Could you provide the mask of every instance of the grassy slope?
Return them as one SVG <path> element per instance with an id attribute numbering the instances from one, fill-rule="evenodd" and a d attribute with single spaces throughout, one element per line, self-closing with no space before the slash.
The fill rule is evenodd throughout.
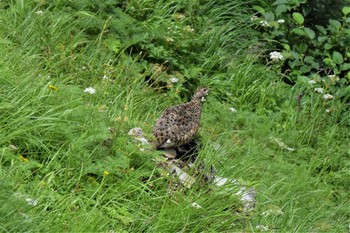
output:
<path id="1" fill-rule="evenodd" d="M 327 104 L 311 92 L 303 100 L 303 108 L 299 112 L 295 97 L 305 90 L 297 86 L 292 88 L 278 81 L 276 75 L 250 57 L 239 56 L 240 43 L 233 44 L 239 37 L 239 27 L 220 25 L 220 19 L 225 19 L 228 13 L 219 10 L 213 13 L 217 20 L 207 22 L 190 18 L 197 27 L 196 38 L 215 41 L 207 51 L 210 55 L 202 66 L 203 76 L 199 81 L 202 85 L 209 85 L 212 91 L 204 108 L 201 131 L 203 146 L 201 156 L 207 164 L 214 163 L 220 176 L 241 179 L 252 184 L 258 190 L 258 203 L 256 211 L 242 221 L 233 221 L 239 217 L 225 209 L 237 201 L 228 191 L 212 188 L 211 195 L 207 194 L 209 186 L 168 195 L 166 187 L 171 178 L 155 165 L 154 160 L 160 153 L 147 150 L 143 153 L 127 134 L 129 129 L 136 126 L 143 128 L 149 138 L 153 122 L 164 108 L 180 101 L 173 88 L 167 93 L 157 93 L 143 82 L 147 74 L 137 58 L 121 53 L 117 56 L 104 46 L 102 33 L 90 38 L 81 23 L 94 24 L 94 16 L 84 12 L 71 12 L 50 6 L 41 17 L 34 13 L 39 9 L 24 5 L 19 2 L 2 11 L 0 20 L 7 23 L 0 26 L 0 101 L 0 139 L 0 229 L 7 232 L 30 231 L 90 231 L 173 232 L 178 231 L 211 232 L 258 231 L 255 226 L 262 225 L 282 231 L 304 231 L 346 232 L 348 223 L 349 149 L 348 116 L 339 117 L 337 111 L 327 115 L 325 107 L 337 107 Z M 169 23 L 164 15 L 169 14 L 165 7 L 153 16 L 155 21 L 164 16 L 164 27 Z M 276 139 L 298 150 L 291 152 L 279 146 Z M 88 86 L 96 87 L 97 93 L 92 95 L 82 92 Z M 36 199 L 38 203 L 35 207 L 27 204 L 26 198 Z M 195 201 L 204 208 L 197 210 L 190 206 Z M 113 76 L 114 79 L 102 80 L 102 75 Z M 239 111 L 232 113 L 229 107 L 234 107 Z M 100 23 L 97 27 L 102 30 L 104 25 Z M 222 33 L 209 33 L 212 29 Z M 115 129 L 111 134 L 109 126 Z"/>

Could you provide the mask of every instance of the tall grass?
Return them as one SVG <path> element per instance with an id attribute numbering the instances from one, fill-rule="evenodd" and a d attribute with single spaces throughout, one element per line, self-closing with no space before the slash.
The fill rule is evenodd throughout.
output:
<path id="1" fill-rule="evenodd" d="M 339 116 L 337 112 L 327 113 L 325 103 L 316 96 L 304 95 L 301 108 L 296 97 L 306 90 L 296 84 L 293 88 L 281 82 L 273 70 L 269 70 L 245 50 L 257 43 L 248 36 L 255 31 L 247 31 L 246 22 L 249 18 L 244 3 L 237 1 L 225 2 L 211 1 L 200 4 L 196 1 L 158 3 L 153 7 L 154 1 L 133 1 L 112 10 L 126 17 L 133 16 L 139 35 L 155 35 L 168 26 L 181 28 L 190 25 L 195 29 L 194 34 L 180 41 L 181 34 L 176 34 L 177 41 L 167 47 L 158 37 L 146 44 L 143 37 L 131 38 L 127 31 L 122 34 L 110 34 L 122 20 L 109 19 L 104 2 L 97 1 L 93 4 L 81 1 L 74 3 L 62 1 L 52 4 L 17 1 L 1 2 L 0 21 L 9 23 L 0 25 L 0 186 L 0 229 L 5 232 L 71 231 L 76 232 L 211 232 L 258 231 L 261 225 L 284 232 L 346 232 L 349 219 L 349 148 L 348 116 Z M 236 186 L 216 187 L 210 184 L 197 184 L 191 189 L 180 188 L 174 193 L 169 192 L 169 185 L 177 180 L 157 165 L 162 158 L 161 154 L 134 141 L 127 133 L 132 127 L 142 127 L 147 138 L 151 139 L 151 127 L 164 108 L 182 101 L 178 94 L 195 85 L 209 85 L 212 90 L 204 106 L 202 118 L 200 159 L 208 166 L 215 165 L 220 176 L 236 179 L 256 188 L 258 202 L 255 210 L 249 214 L 238 213 L 239 199 L 234 194 Z M 158 88 L 173 71 L 186 73 L 185 78 L 167 88 Z M 174 65 L 158 76 L 152 72 L 152 64 L 163 62 L 168 55 Z M 189 49 L 194 45 L 186 41 L 195 41 L 200 47 L 196 48 L 197 57 Z M 184 14 L 185 18 L 174 25 L 174 14 Z M 86 87 L 96 88 L 96 94 L 84 93 Z M 157 57 L 152 57 L 159 48 L 166 49 Z M 163 82 L 149 85 L 153 77 Z M 119 35 L 118 42 L 112 40 L 112 35 Z M 192 203 L 197 203 L 203 208 L 195 209 Z M 122 28 L 128 30 L 129 20 Z"/>

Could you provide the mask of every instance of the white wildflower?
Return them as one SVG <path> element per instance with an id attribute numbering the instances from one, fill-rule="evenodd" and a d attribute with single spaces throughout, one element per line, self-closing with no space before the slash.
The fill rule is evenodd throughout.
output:
<path id="1" fill-rule="evenodd" d="M 334 96 L 330 94 L 326 94 L 322 97 L 326 100 L 330 100 L 333 99 Z"/>
<path id="2" fill-rule="evenodd" d="M 267 231 L 270 229 L 266 226 L 262 225 L 257 225 L 256 228 L 257 229 L 261 231 Z"/>
<path id="3" fill-rule="evenodd" d="M 270 55 L 270 59 L 273 61 L 283 60 L 284 58 L 282 54 L 276 51 L 272 52 L 268 55 Z"/>
<path id="4" fill-rule="evenodd" d="M 104 75 L 102 78 L 102 79 L 107 80 L 109 79 L 108 76 Z"/>
<path id="5" fill-rule="evenodd" d="M 285 23 L 285 20 L 283 19 L 279 19 L 277 22 L 281 24 Z"/>
<path id="6" fill-rule="evenodd" d="M 149 143 L 147 139 L 143 137 L 142 137 L 138 139 L 141 143 L 143 145 L 148 145 Z"/>
<path id="7" fill-rule="evenodd" d="M 84 90 L 83 92 L 85 93 L 94 94 L 96 93 L 96 89 L 92 88 L 93 87 L 89 87 L 85 89 Z"/>
<path id="8" fill-rule="evenodd" d="M 176 83 L 180 80 L 175 77 L 173 77 L 168 80 L 172 83 Z"/>
<path id="9" fill-rule="evenodd" d="M 194 202 L 190 205 L 193 207 L 197 209 L 203 209 L 203 207 L 198 204 L 199 203 Z"/>
<path id="10" fill-rule="evenodd" d="M 314 80 L 310 80 L 309 83 L 311 84 L 315 84 L 318 83 Z"/>
<path id="11" fill-rule="evenodd" d="M 322 88 L 315 88 L 314 91 L 318 93 L 323 93 L 324 91 L 324 89 Z"/>
<path id="12" fill-rule="evenodd" d="M 238 111 L 234 108 L 232 107 L 228 109 L 232 112 L 236 112 Z"/>
<path id="13" fill-rule="evenodd" d="M 185 15 L 181 14 L 182 13 L 178 13 L 174 15 L 174 18 L 177 20 L 181 20 L 185 18 Z"/>
<path id="14" fill-rule="evenodd" d="M 41 16 L 45 13 L 41 10 L 37 11 L 34 13 L 39 16 Z"/>
<path id="15" fill-rule="evenodd" d="M 264 27 L 269 27 L 270 26 L 268 22 L 266 21 L 260 21 L 259 23 Z"/>
<path id="16" fill-rule="evenodd" d="M 334 83 L 338 82 L 340 79 L 340 78 L 335 75 L 328 75 L 327 77 Z"/>
<path id="17" fill-rule="evenodd" d="M 277 208 L 278 209 L 270 209 L 261 213 L 262 216 L 265 217 L 272 215 L 281 215 L 283 214 L 282 210 Z"/>
<path id="18" fill-rule="evenodd" d="M 175 42 L 174 41 L 174 39 L 170 37 L 166 36 L 165 38 L 166 42 L 171 43 Z"/>
<path id="19" fill-rule="evenodd" d="M 193 28 L 189 26 L 185 26 L 184 29 L 185 31 L 190 32 L 194 32 L 194 29 Z"/>
<path id="20" fill-rule="evenodd" d="M 128 135 L 135 137 L 138 137 L 143 138 L 143 132 L 141 128 L 137 127 L 133 128 L 128 131 Z"/>
<path id="21" fill-rule="evenodd" d="M 86 66 L 82 66 L 81 70 L 86 70 Z"/>
<path id="22" fill-rule="evenodd" d="M 37 206 L 38 202 L 36 199 L 30 198 L 26 198 L 25 200 L 27 201 L 28 205 L 35 206 Z"/>
<path id="23" fill-rule="evenodd" d="M 253 21 L 257 20 L 259 18 L 255 15 L 254 15 L 250 17 L 250 20 Z"/>
<path id="24" fill-rule="evenodd" d="M 325 113 L 330 113 L 332 111 L 329 109 L 324 110 L 327 112 Z"/>

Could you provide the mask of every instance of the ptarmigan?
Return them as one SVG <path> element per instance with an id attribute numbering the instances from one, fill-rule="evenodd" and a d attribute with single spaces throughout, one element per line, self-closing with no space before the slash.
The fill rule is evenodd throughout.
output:
<path id="1" fill-rule="evenodd" d="M 156 149 L 163 149 L 176 148 L 190 142 L 194 137 L 199 129 L 202 103 L 209 90 L 208 88 L 198 88 L 195 94 L 190 102 L 175 106 L 169 108 L 164 111 L 161 116 L 157 121 L 153 129 L 153 134 L 156 139 Z"/>

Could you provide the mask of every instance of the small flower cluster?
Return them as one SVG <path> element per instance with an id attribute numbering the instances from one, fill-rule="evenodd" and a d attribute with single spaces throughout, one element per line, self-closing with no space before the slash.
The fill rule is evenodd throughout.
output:
<path id="1" fill-rule="evenodd" d="M 265 27 L 269 27 L 271 25 L 266 21 L 265 20 L 263 21 L 258 22 L 262 25 L 261 26 Z"/>
<path id="2" fill-rule="evenodd" d="M 96 89 L 95 89 L 91 87 L 87 87 L 89 88 L 85 88 L 83 92 L 85 93 L 94 94 L 96 93 Z"/>
<path id="3" fill-rule="evenodd" d="M 41 16 L 45 13 L 41 10 L 39 10 L 35 12 L 36 15 Z"/>
<path id="4" fill-rule="evenodd" d="M 274 62 L 281 60 L 285 59 L 284 58 L 282 54 L 276 51 L 272 52 L 268 55 L 270 55 L 270 59 Z"/>
<path id="5" fill-rule="evenodd" d="M 323 95 L 323 99 L 328 100 L 330 100 L 334 98 L 334 96 L 330 94 L 327 93 Z M 324 89 L 320 87 L 318 88 L 314 88 L 314 91 L 318 93 L 322 94 L 324 93 Z"/>
<path id="6" fill-rule="evenodd" d="M 172 83 L 176 83 L 180 80 L 178 78 L 174 77 L 173 77 L 168 80 Z"/>

